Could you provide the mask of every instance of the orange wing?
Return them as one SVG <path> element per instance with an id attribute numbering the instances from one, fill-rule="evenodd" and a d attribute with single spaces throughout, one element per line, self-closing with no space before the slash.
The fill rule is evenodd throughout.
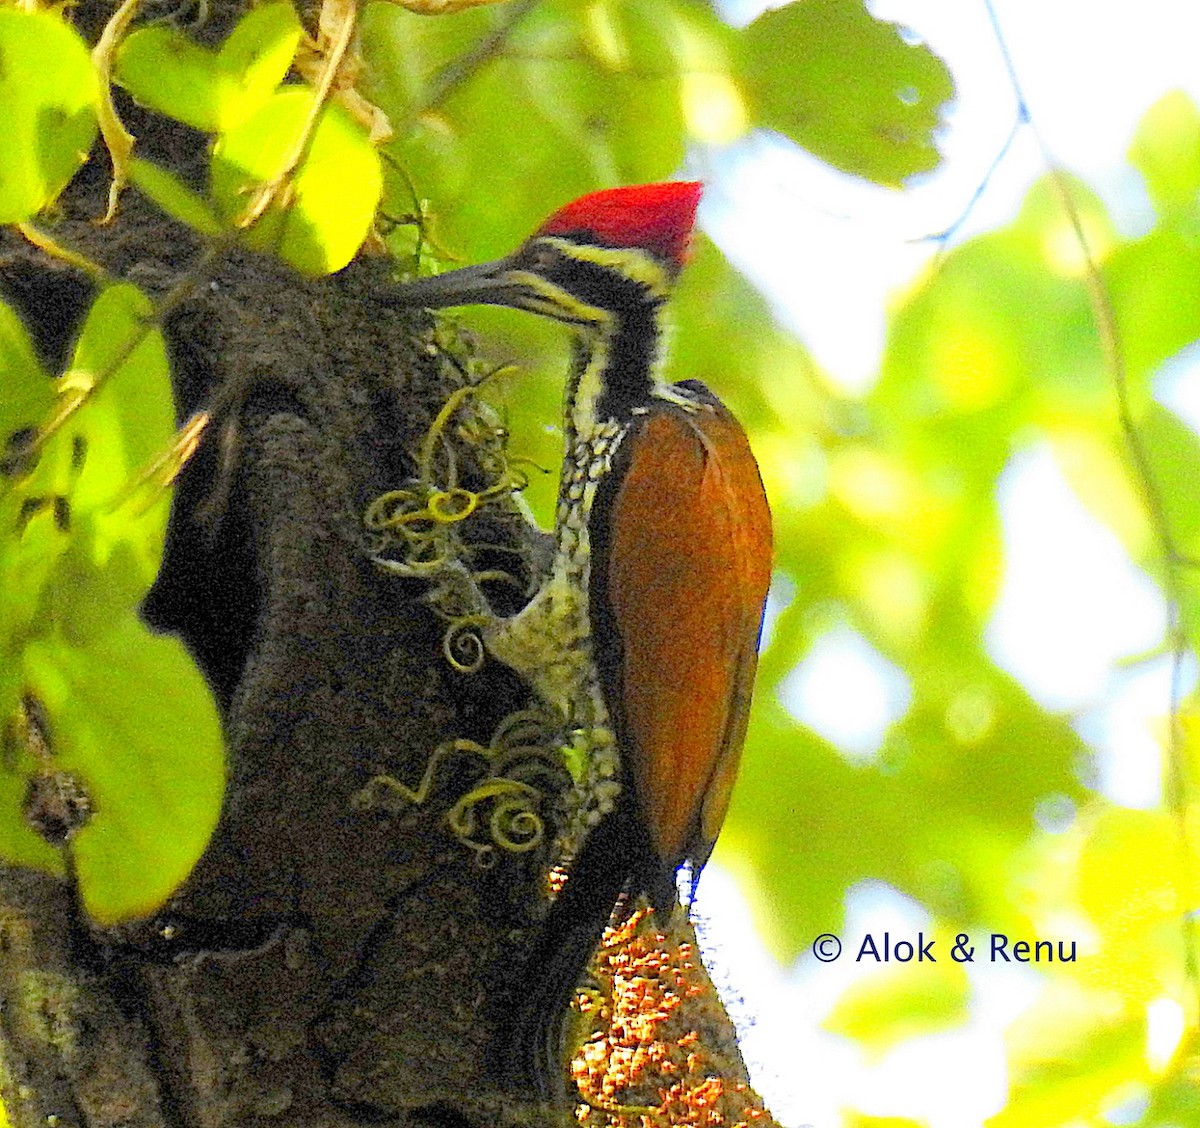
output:
<path id="1" fill-rule="evenodd" d="M 608 512 L 605 596 L 619 648 L 619 702 L 610 702 L 622 750 L 649 836 L 662 865 L 673 873 L 685 860 L 701 867 L 707 859 L 726 812 L 745 735 L 757 657 L 757 644 L 771 569 L 772 543 L 770 516 L 757 466 L 739 422 L 704 388 L 714 407 L 692 413 L 664 404 L 624 440 L 620 453 L 627 463 Z"/>

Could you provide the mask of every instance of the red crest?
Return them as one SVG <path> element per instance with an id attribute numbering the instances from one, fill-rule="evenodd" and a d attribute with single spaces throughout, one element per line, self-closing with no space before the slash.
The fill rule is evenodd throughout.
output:
<path id="1" fill-rule="evenodd" d="M 535 234 L 566 236 L 582 232 L 611 247 L 635 247 L 648 251 L 678 268 L 682 267 L 687 255 L 702 187 L 700 182 L 667 182 L 654 184 L 607 189 L 587 194 L 566 205 L 546 220 Z"/>

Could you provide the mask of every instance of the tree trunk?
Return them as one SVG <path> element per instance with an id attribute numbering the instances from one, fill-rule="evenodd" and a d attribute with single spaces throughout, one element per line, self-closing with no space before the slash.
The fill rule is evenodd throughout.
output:
<path id="1" fill-rule="evenodd" d="M 103 932 L 85 920 L 68 883 L 11 868 L 0 871 L 0 1090 L 14 1125 L 162 1126 L 527 1125 L 575 1123 L 574 1113 L 537 1107 L 489 1068 L 499 1018 L 533 970 L 523 966 L 544 909 L 545 853 L 471 849 L 447 829 L 447 812 L 487 774 L 481 759 L 466 750 L 437 762 L 423 802 L 361 802 L 380 779 L 420 782 L 438 745 L 458 738 L 486 746 L 503 718 L 530 705 L 528 690 L 510 670 L 490 660 L 476 674 L 456 671 L 442 654 L 446 625 L 425 602 L 426 583 L 385 574 L 374 564 L 362 517 L 370 501 L 416 474 L 415 452 L 444 401 L 466 379 L 467 349 L 423 317 L 403 319 L 372 297 L 390 282 L 387 263 L 367 259 L 328 279 L 306 281 L 268 257 L 229 253 L 166 325 L 180 420 L 204 403 L 217 412 L 178 489 L 162 572 L 143 609 L 151 625 L 180 633 L 207 674 L 223 708 L 229 770 L 223 813 L 213 842 L 187 882 L 155 918 Z M 659 1089 L 677 1088 L 652 1122 L 720 1124 L 769 1119 L 748 1090 L 732 1029 L 702 969 L 686 921 L 669 922 L 661 935 L 640 917 L 600 953 L 588 1055 L 574 1070 L 593 1106 L 581 1114 L 587 1124 L 641 1122 L 624 1082 L 657 1106 Z M 107 194 L 106 163 L 98 152 L 65 195 L 55 236 L 158 298 L 196 264 L 198 240 L 128 191 L 114 227 L 96 227 Z M 51 370 L 61 370 L 93 290 L 85 277 L 5 232 L 0 238 L 0 289 L 27 322 Z M 125 107 L 143 152 L 202 183 L 203 140 L 183 128 Z M 478 539 L 496 544 L 500 560 L 536 560 L 540 542 L 513 507 L 495 507 Z M 503 438 L 469 402 L 460 416 L 462 473 L 478 477 Z M 666 1020 L 619 1024 L 630 1007 Z M 641 968 L 633 994 L 620 968 Z M 639 1045 L 651 1064 L 630 1065 Z"/>

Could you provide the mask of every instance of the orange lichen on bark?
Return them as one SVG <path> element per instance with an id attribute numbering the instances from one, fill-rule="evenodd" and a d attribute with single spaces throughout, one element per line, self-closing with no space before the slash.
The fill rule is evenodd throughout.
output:
<path id="1" fill-rule="evenodd" d="M 576 1118 L 586 1128 L 660 1128 L 665 1125 L 692 1125 L 700 1128 L 766 1128 L 773 1123 L 758 1097 L 740 1077 L 745 1073 L 740 1060 L 707 1043 L 696 1028 L 697 1020 L 722 1007 L 691 943 L 674 943 L 654 926 L 654 916 L 641 909 L 620 926 L 608 929 L 592 968 L 601 989 L 579 998 L 580 1021 L 592 1029 L 572 1064 L 572 1075 L 582 1097 Z"/>

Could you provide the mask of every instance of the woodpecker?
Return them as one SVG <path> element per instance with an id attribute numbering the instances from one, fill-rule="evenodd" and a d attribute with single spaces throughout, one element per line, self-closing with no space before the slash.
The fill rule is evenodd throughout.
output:
<path id="1" fill-rule="evenodd" d="M 530 961 L 527 994 L 513 1007 L 504 1056 L 507 1076 L 552 1101 L 566 1096 L 564 1018 L 598 940 L 621 898 L 644 895 L 657 914 L 679 907 L 679 872 L 685 870 L 693 888 L 724 820 L 744 740 L 773 551 L 770 515 L 758 469 L 742 427 L 717 397 L 698 381 L 663 381 L 666 303 L 687 256 L 702 186 L 689 181 L 595 191 L 559 209 L 507 258 L 408 283 L 386 299 L 395 304 L 431 308 L 491 303 L 531 311 L 571 326 L 576 340 L 564 404 L 565 453 L 557 508 L 554 563 L 529 605 L 515 617 L 495 621 L 483 634 L 489 652 L 521 672 L 586 745 L 577 788 L 585 835 Z"/>

